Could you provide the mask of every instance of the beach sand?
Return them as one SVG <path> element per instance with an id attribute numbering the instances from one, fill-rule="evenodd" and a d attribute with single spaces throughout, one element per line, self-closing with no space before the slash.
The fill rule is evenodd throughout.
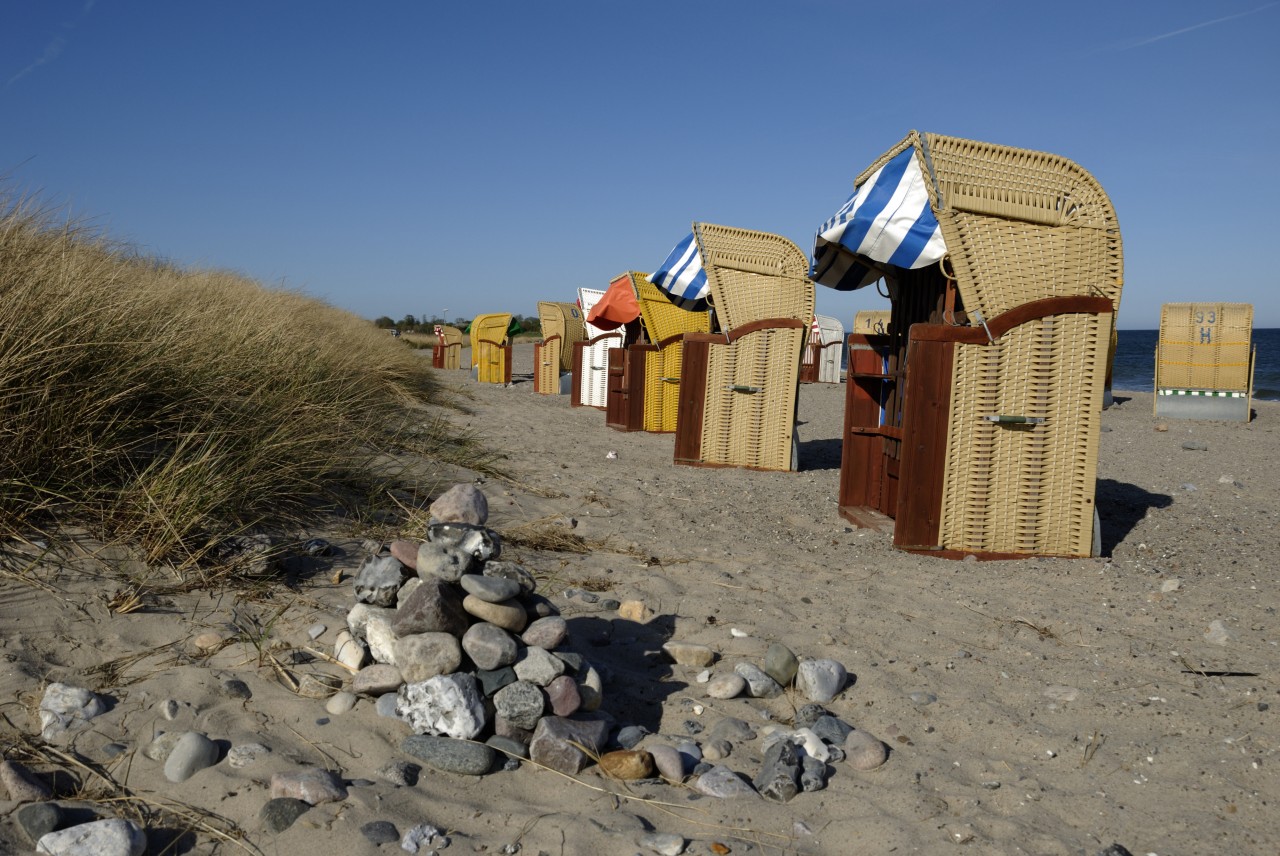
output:
<path id="1" fill-rule="evenodd" d="M 300 854 L 402 852 L 394 842 L 377 847 L 360 830 L 370 821 L 390 821 L 400 834 L 422 822 L 448 830 L 459 853 L 634 854 L 645 831 L 676 833 L 689 840 L 685 853 L 832 854 L 884 853 L 1095 854 L 1117 842 L 1135 854 L 1280 853 L 1280 746 L 1275 558 L 1280 541 L 1280 404 L 1260 403 L 1253 423 L 1157 421 L 1149 394 L 1121 393 L 1103 418 L 1098 474 L 1104 557 L 1083 560 L 947 561 L 896 551 L 885 533 L 851 528 L 836 512 L 844 387 L 802 385 L 799 403 L 801 472 L 775 473 L 673 466 L 673 436 L 610 431 L 601 412 L 531 392 L 532 345 L 515 346 L 515 385 L 478 385 L 465 370 L 446 374 L 470 412 L 455 418 L 503 453 L 511 480 L 481 479 L 494 531 L 536 527 L 578 535 L 587 552 L 559 552 L 507 545 L 502 556 L 525 564 L 569 622 L 569 644 L 605 673 L 604 712 L 677 741 L 732 715 L 758 726 L 791 720 L 803 697 L 707 699 L 696 668 L 673 664 L 660 651 L 668 639 L 708 645 L 718 655 L 713 672 L 762 661 L 769 644 L 779 641 L 800 657 L 836 659 L 849 670 L 850 684 L 825 708 L 888 744 L 888 762 L 868 773 L 834 762 L 826 788 L 784 802 L 699 796 L 685 784 L 611 782 L 592 765 L 574 778 L 532 766 L 472 778 L 423 770 L 415 785 L 392 785 L 381 774 L 411 729 L 377 713 L 368 698 L 340 716 L 282 686 L 264 650 L 279 659 L 305 647 L 329 652 L 354 600 L 350 580 L 368 547 L 349 525 L 328 518 L 296 536 L 328 539 L 336 555 L 300 563 L 290 587 L 148 596 L 144 608 L 120 615 L 108 606 L 130 554 L 71 532 L 47 548 L 7 544 L 0 579 L 0 740 L 5 754 L 52 782 L 56 768 L 77 773 L 80 797 L 126 796 L 97 810 L 124 816 L 171 807 L 151 820 L 151 852 Z M 42 763 L 26 738 L 41 732 L 36 705 L 52 680 L 93 689 L 109 699 L 109 709 L 58 749 L 77 762 Z M 349 783 L 347 800 L 314 806 L 278 835 L 266 832 L 259 816 L 272 774 L 307 766 L 335 769 Z M 175 785 L 143 751 L 159 731 L 198 730 L 221 743 L 224 760 Z M 32 852 L 6 796 L 0 787 L 0 852 Z M 638 623 L 566 591 L 646 604 L 654 617 Z M 753 777 L 762 758 L 758 740 L 738 743 L 723 764 Z M 211 656 L 196 651 L 196 637 L 235 624 L 242 632 Z M 224 750 L 256 741 L 271 751 L 254 765 L 231 767 Z M 444 472 L 433 489 L 478 478 L 470 472 Z M 228 697 L 228 679 L 243 680 L 252 697 Z M 159 712 L 166 698 L 180 703 L 173 721 Z M 322 661 L 297 670 L 343 674 Z M 183 831 L 199 815 L 207 829 Z M 63 782 L 60 803 L 76 805 Z M 210 828 L 243 840 L 220 842 Z"/>

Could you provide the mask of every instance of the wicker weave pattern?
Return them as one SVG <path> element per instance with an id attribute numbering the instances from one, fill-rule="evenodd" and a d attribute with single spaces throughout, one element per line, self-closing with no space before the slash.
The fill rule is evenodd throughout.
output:
<path id="1" fill-rule="evenodd" d="M 956 345 L 943 497 L 941 543 L 945 549 L 1044 555 L 1085 556 L 1091 555 L 1098 440 L 1107 351 L 1112 321 L 1111 315 L 1070 314 L 1049 316 L 1015 327 L 991 345 Z M 1018 416 L 1044 420 L 1038 424 L 1001 424 L 987 420 L 987 416 Z"/>
<path id="2" fill-rule="evenodd" d="M 853 326 L 852 332 L 861 335 L 882 335 L 887 332 L 891 314 L 891 310 L 863 310 L 856 313 Z"/>
<path id="3" fill-rule="evenodd" d="M 659 351 L 646 356 L 644 411 L 644 430 L 652 432 L 672 432 L 676 430 L 683 347 L 683 342 L 677 339 L 661 346 Z M 657 344 L 684 333 L 710 331 L 710 314 L 706 312 L 692 312 L 675 305 L 641 273 L 631 272 L 629 275 L 637 296 L 643 322 L 651 343 Z"/>
<path id="4" fill-rule="evenodd" d="M 582 340 L 584 336 L 584 327 L 580 312 L 576 305 L 569 303 L 542 301 L 537 304 L 543 341 L 539 350 L 539 358 L 535 367 L 535 388 L 545 394 L 558 394 L 560 373 L 571 368 L 573 343 Z"/>
<path id="5" fill-rule="evenodd" d="M 473 363 L 478 369 L 478 381 L 488 383 L 504 383 L 506 379 L 506 357 L 505 346 L 512 315 L 505 313 L 479 315 L 472 321 L 471 335 Z"/>
<path id="6" fill-rule="evenodd" d="M 1070 296 L 1106 296 L 1118 311 L 1123 278 L 1121 241 L 1117 217 L 1107 195 L 1089 173 L 1070 160 L 1055 155 L 930 134 L 913 134 L 907 140 L 922 139 L 925 149 L 916 148 L 926 171 L 937 181 L 928 188 L 965 308 L 988 319 L 1025 303 L 1042 298 Z"/>
<path id="7" fill-rule="evenodd" d="M 1236 303 L 1178 303 L 1162 305 L 1156 372 L 1156 387 L 1161 388 L 1250 392 L 1250 361 L 1253 305 Z"/>
<path id="8" fill-rule="evenodd" d="M 723 346 L 715 345 L 710 350 L 701 446 L 703 462 L 781 470 L 791 470 L 799 367 L 815 303 L 814 285 L 807 278 L 807 259 L 791 241 L 776 235 L 708 224 L 694 225 L 712 300 L 722 329 L 730 333 L 754 322 L 778 319 L 800 321 L 801 327 L 764 327 Z"/>

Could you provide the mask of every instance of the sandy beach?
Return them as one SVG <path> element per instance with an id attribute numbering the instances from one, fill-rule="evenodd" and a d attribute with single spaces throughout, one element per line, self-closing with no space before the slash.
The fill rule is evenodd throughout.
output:
<path id="1" fill-rule="evenodd" d="M 805 700 L 793 689 L 773 698 L 708 699 L 697 668 L 672 662 L 661 647 L 670 640 L 709 646 L 716 654 L 712 674 L 762 662 L 771 643 L 782 643 L 800 658 L 833 658 L 848 669 L 848 685 L 825 709 L 886 743 L 889 759 L 870 772 L 832 761 L 825 788 L 785 801 L 701 796 L 687 782 L 611 780 L 592 765 L 573 777 L 527 763 L 474 778 L 423 769 L 410 784 L 386 776 L 411 728 L 362 700 L 341 716 L 283 686 L 273 661 L 345 679 L 343 669 L 298 652 L 330 651 L 353 603 L 351 577 L 376 541 L 352 521 L 326 517 L 293 538 L 328 540 L 332 555 L 291 559 L 287 585 L 218 592 L 166 592 L 163 568 L 150 571 L 157 592 L 123 615 L 112 608 L 121 568 L 148 573 L 125 547 L 100 545 L 75 531 L 41 544 L 5 544 L 0 561 L 0 747 L 53 789 L 63 812 L 147 819 L 149 853 L 392 853 L 399 843 L 375 844 L 361 827 L 385 820 L 400 833 L 427 822 L 450 835 L 440 853 L 646 854 L 645 833 L 675 833 L 690 854 L 1096 854 L 1117 843 L 1136 855 L 1280 853 L 1280 746 L 1275 556 L 1280 545 L 1280 404 L 1258 402 L 1252 423 L 1162 421 L 1153 417 L 1150 393 L 1121 393 L 1104 415 L 1098 472 L 1104 556 L 1084 560 L 950 561 L 897 552 L 886 533 L 851 528 L 836 512 L 844 386 L 813 383 L 800 387 L 800 472 L 772 473 L 673 466 L 673 436 L 610 431 L 602 412 L 531 391 L 532 345 L 519 344 L 511 387 L 477 384 L 466 370 L 446 374 L 468 411 L 451 418 L 503 453 L 508 480 L 421 468 L 424 493 L 476 482 L 488 498 L 491 530 L 567 534 L 563 551 L 507 544 L 501 557 L 522 563 L 569 624 L 567 648 L 597 666 L 604 677 L 602 710 L 620 726 L 641 725 L 655 739 L 698 741 L 729 716 L 756 726 L 792 723 Z M 349 795 L 311 808 L 283 832 L 267 832 L 260 816 L 272 774 L 302 767 L 338 770 Z M 53 750 L 40 745 L 39 699 L 51 681 L 87 688 L 107 699 L 106 710 Z M 203 731 L 223 750 L 220 761 L 177 784 L 144 752 L 161 731 Z M 36 851 L 16 817 L 21 804 L 0 786 L 0 854 Z M 762 763 L 759 740 L 740 740 L 721 763 L 752 777 Z M 270 751 L 243 767 L 227 763 L 226 752 L 254 742 Z M 608 602 L 643 601 L 644 620 L 624 619 Z M 221 632 L 224 643 L 201 651 L 196 639 Z M 227 681 L 243 681 L 249 695 L 228 693 Z"/>

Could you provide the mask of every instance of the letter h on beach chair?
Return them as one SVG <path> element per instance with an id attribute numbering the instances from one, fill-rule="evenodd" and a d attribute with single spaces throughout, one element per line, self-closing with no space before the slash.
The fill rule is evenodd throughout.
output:
<path id="1" fill-rule="evenodd" d="M 814 286 L 807 276 L 806 257 L 792 242 L 778 235 L 695 222 L 692 234 L 678 245 L 651 281 L 682 305 L 710 302 L 717 332 L 685 334 L 684 339 L 675 445 L 675 462 L 690 465 L 747 467 L 768 470 L 794 470 L 798 466 L 795 429 L 800 362 L 814 312 Z"/>
<path id="2" fill-rule="evenodd" d="M 891 517 L 896 547 L 946 557 L 1090 556 L 1100 545 L 1095 506 L 1097 455 L 1109 346 L 1122 288 L 1122 254 L 1118 223 L 1109 199 L 1093 177 L 1073 162 L 1056 155 L 913 132 L 856 178 L 854 195 L 818 231 L 811 272 L 816 282 L 846 291 L 884 279 L 893 308 L 884 334 L 852 334 L 839 500 L 841 513 L 859 526 L 880 526 Z"/>

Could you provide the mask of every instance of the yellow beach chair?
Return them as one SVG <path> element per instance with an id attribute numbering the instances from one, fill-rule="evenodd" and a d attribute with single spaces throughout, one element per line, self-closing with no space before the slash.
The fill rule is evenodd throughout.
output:
<path id="1" fill-rule="evenodd" d="M 584 333 L 583 316 L 578 307 L 570 302 L 538 302 L 539 316 L 543 338 L 534 348 L 534 391 L 541 394 L 556 395 L 561 393 L 561 375 L 571 369 L 574 344 L 582 340 Z"/>
<path id="2" fill-rule="evenodd" d="M 1163 305 L 1155 365 L 1154 414 L 1159 417 L 1250 421 L 1255 351 L 1251 346 L 1253 306 L 1241 303 L 1172 303 Z"/>
<path id="3" fill-rule="evenodd" d="M 511 348 L 508 334 L 511 324 L 512 316 L 508 313 L 495 313 L 476 316 L 471 325 L 471 339 L 473 359 L 473 365 L 477 370 L 477 378 L 481 383 L 511 384 Z"/>

